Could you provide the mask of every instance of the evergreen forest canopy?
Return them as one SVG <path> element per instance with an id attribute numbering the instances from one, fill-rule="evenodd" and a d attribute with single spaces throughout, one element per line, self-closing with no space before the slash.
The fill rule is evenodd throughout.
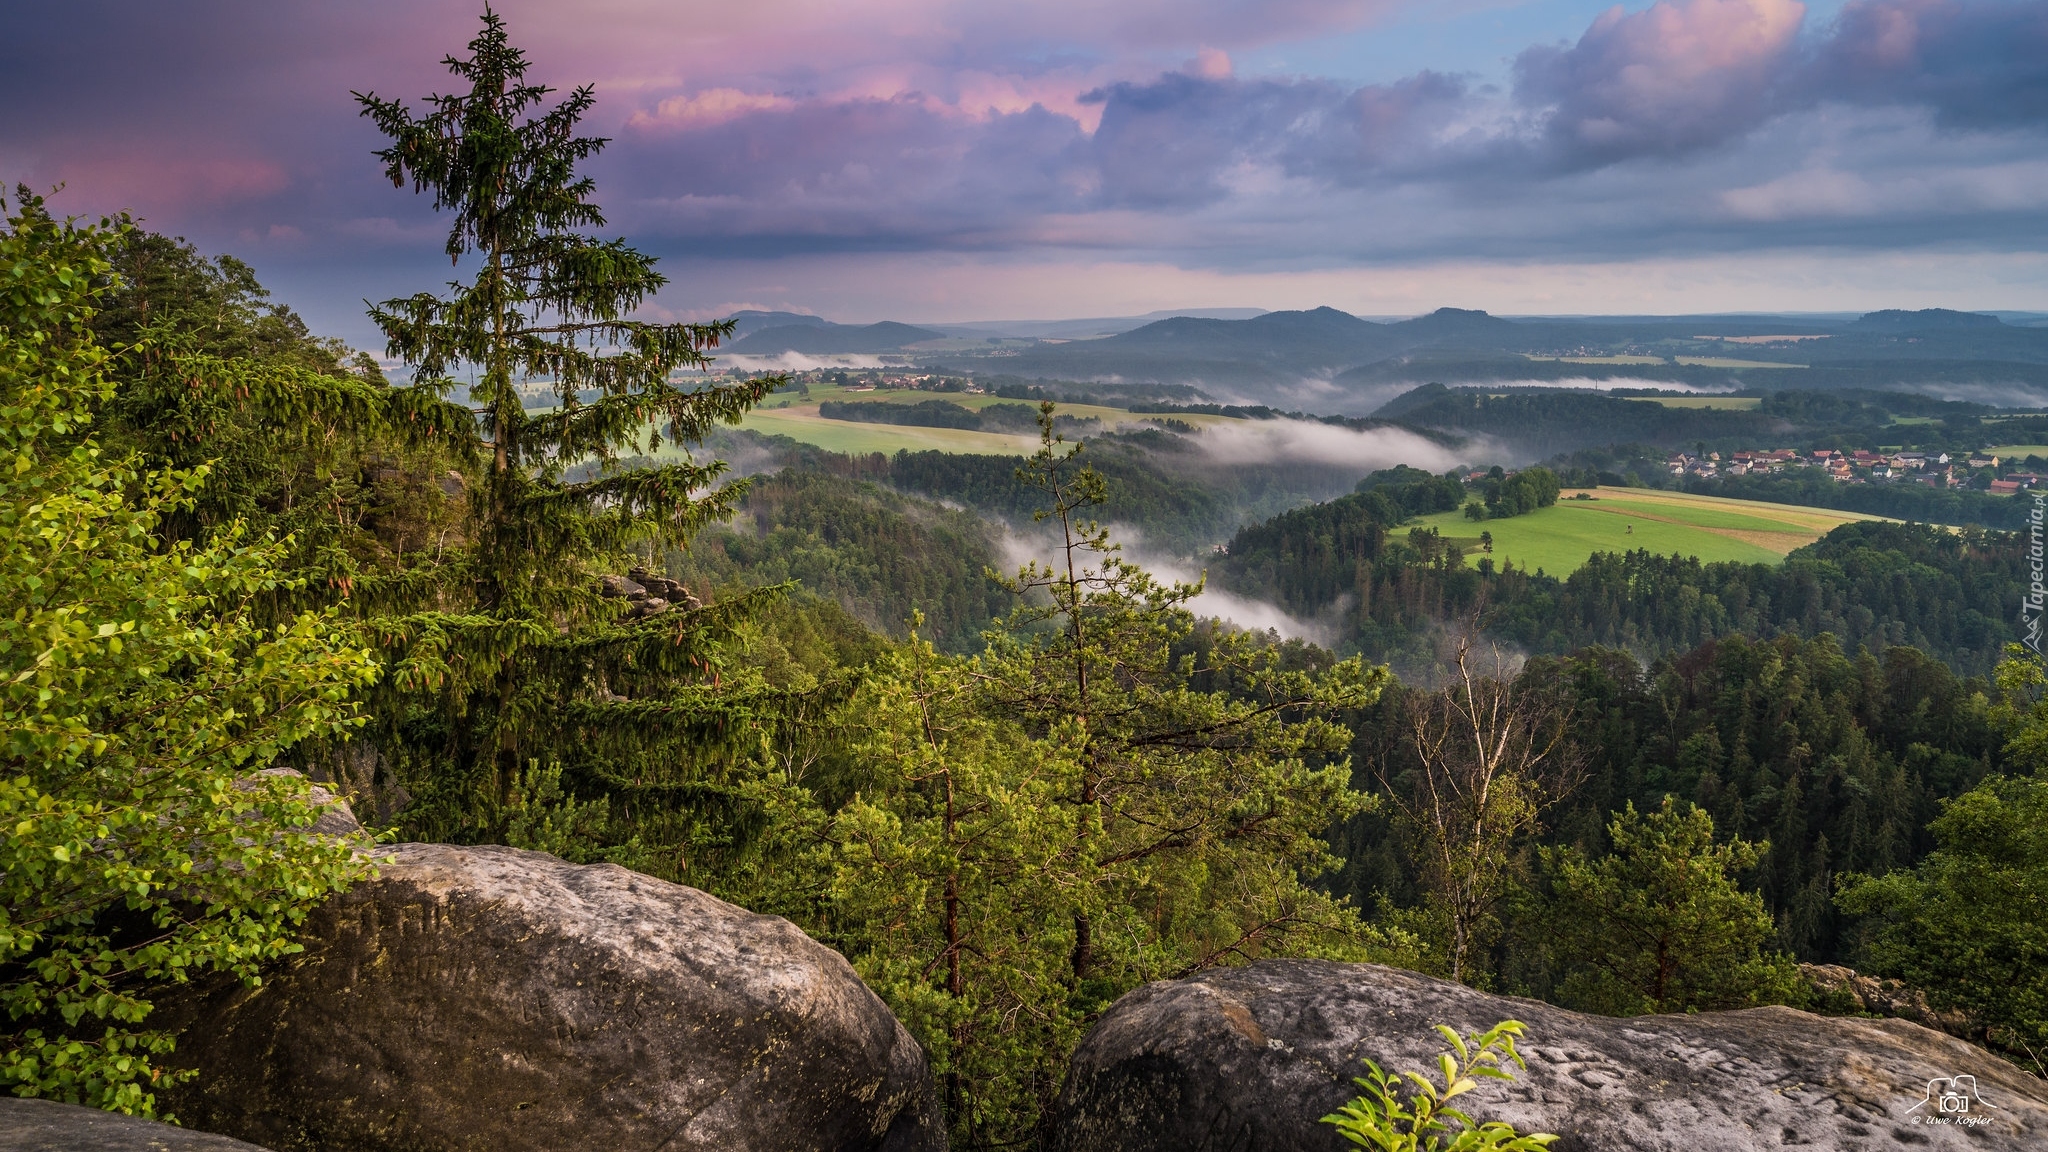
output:
<path id="1" fill-rule="evenodd" d="M 2048 898 L 2048 674 L 2010 642 L 2026 556 L 2010 535 L 1854 523 L 1772 567 L 1610 554 L 1563 578 L 1477 565 L 1408 519 L 1474 506 L 1480 519 L 1526 515 L 1556 499 L 1574 464 L 1467 483 L 1402 467 L 1333 485 L 1326 464 L 1208 469 L 1166 430 L 1072 441 L 1053 402 L 1029 409 L 1040 444 L 1030 457 L 844 456 L 728 430 L 785 379 L 702 375 L 735 328 L 635 320 L 663 277 L 606 224 L 582 166 L 605 142 L 577 134 L 596 93 L 547 89 L 496 15 L 448 65 L 455 91 L 420 104 L 363 94 L 386 175 L 442 210 L 461 282 L 372 307 L 405 382 L 311 332 L 242 265 L 123 220 L 63 222 L 18 190 L 0 237 L 0 579 L 17 614 L 1 623 L 0 1076 L 11 1090 L 148 1114 L 175 1036 L 151 1029 L 152 997 L 198 971 L 258 977 L 314 902 L 364 874 L 353 850 L 305 832 L 318 812 L 288 767 L 330 783 L 396 835 L 609 861 L 786 917 L 845 954 L 929 1051 L 957 1147 L 1030 1147 L 1075 1043 L 1109 1003 L 1142 983 L 1274 955 L 1376 960 L 1603 1013 L 1787 1004 L 1830 1009 L 1796 964 L 1838 961 L 1905 978 L 2017 1058 L 2048 1045 L 2048 941 L 2025 901 Z M 1328 646 L 1224 626 L 1197 611 L 1201 586 L 1154 575 L 1098 521 L 1139 526 L 1148 545 L 1186 554 L 1227 538 L 1208 566 L 1217 585 L 1329 623 Z M 614 595 L 630 570 L 664 573 L 693 591 L 661 602 Z M 1039 560 L 1005 562 L 1006 542 L 1028 534 Z M 164 883 L 198 865 L 206 888 Z"/>

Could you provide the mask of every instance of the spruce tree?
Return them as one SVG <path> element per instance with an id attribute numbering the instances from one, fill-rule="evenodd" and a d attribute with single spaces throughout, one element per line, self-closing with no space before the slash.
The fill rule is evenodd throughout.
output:
<path id="1" fill-rule="evenodd" d="M 378 155 L 395 187 L 410 185 L 453 216 L 444 252 L 474 273 L 442 294 L 420 293 L 370 307 L 392 354 L 412 367 L 415 390 L 454 393 L 457 373 L 473 374 L 468 393 L 487 457 L 468 494 L 467 541 L 435 571 L 431 609 L 385 623 L 394 662 L 391 687 L 414 702 L 382 742 L 416 801 L 410 823 L 417 834 L 465 840 L 503 836 L 507 812 L 525 802 L 520 790 L 551 771 L 574 793 L 618 799 L 608 816 L 661 839 L 689 838 L 677 803 L 720 787 L 688 773 L 710 743 L 733 747 L 753 716 L 745 699 L 714 691 L 716 635 L 746 604 L 645 614 L 602 592 L 601 576 L 683 544 L 699 526 L 728 513 L 742 486 L 718 483 L 724 465 L 679 456 L 656 464 L 663 443 L 692 444 L 718 422 L 734 422 L 782 379 L 772 376 L 718 385 L 692 375 L 732 324 L 647 323 L 631 317 L 665 282 L 652 257 L 589 233 L 607 223 L 580 168 L 606 141 L 576 134 L 595 97 L 587 85 L 550 104 L 551 88 L 528 81 L 528 57 L 510 43 L 503 19 L 488 10 L 466 56 L 444 59 L 460 90 L 427 98 L 422 109 L 358 92 L 361 110 L 391 141 Z"/>

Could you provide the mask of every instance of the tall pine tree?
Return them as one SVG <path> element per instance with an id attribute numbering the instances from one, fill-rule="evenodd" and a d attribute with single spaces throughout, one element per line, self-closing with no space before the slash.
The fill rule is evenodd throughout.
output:
<path id="1" fill-rule="evenodd" d="M 427 194 L 453 217 L 444 251 L 471 279 L 371 307 L 391 351 L 414 369 L 414 388 L 449 395 L 463 371 L 488 458 L 470 491 L 465 545 L 438 566 L 427 610 L 383 622 L 395 658 L 390 690 L 411 700 L 382 744 L 415 800 L 410 822 L 416 834 L 461 840 L 498 838 L 542 775 L 588 800 L 609 797 L 617 841 L 643 832 L 657 842 L 690 840 L 706 799 L 726 794 L 715 769 L 739 763 L 763 705 L 757 697 L 716 690 L 716 637 L 748 604 L 644 614 L 603 593 L 601 576 L 681 545 L 703 524 L 727 514 L 743 486 L 718 483 L 725 466 L 681 457 L 659 466 L 624 466 L 671 443 L 693 444 L 718 422 L 735 422 L 781 378 L 717 385 L 693 375 L 732 324 L 650 324 L 631 317 L 665 282 L 652 257 L 589 233 L 606 223 L 580 168 L 606 141 L 576 134 L 595 97 L 587 85 L 550 104 L 552 89 L 527 81 L 528 58 L 510 43 L 503 19 L 488 10 L 466 56 L 444 60 L 462 90 L 428 98 L 421 109 L 359 92 L 361 109 L 392 142 L 378 154 L 393 185 Z"/>

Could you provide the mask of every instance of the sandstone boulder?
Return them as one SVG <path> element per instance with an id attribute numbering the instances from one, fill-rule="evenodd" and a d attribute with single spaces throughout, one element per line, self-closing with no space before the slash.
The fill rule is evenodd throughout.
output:
<path id="1" fill-rule="evenodd" d="M 0 1152 L 266 1152 L 260 1147 L 234 1139 L 157 1122 L 51 1101 L 0 1096 Z"/>
<path id="2" fill-rule="evenodd" d="M 1908 1020 L 1965 1039 L 1981 1039 L 1983 1031 L 1964 1012 L 1933 1009 L 1922 993 L 1898 980 L 1869 976 L 1840 965 L 1818 965 L 1801 963 L 1798 967 L 1801 973 L 1819 989 L 1845 997 L 1856 1012 Z"/>
<path id="3" fill-rule="evenodd" d="M 603 575 L 600 580 L 600 595 L 610 598 L 622 598 L 632 600 L 644 599 L 648 594 L 646 588 L 637 582 L 626 577 L 615 575 Z"/>
<path id="4" fill-rule="evenodd" d="M 170 1101 L 183 1121 L 288 1152 L 511 1152 L 530 1149 L 919 1150 L 945 1147 L 924 1052 L 842 958 L 780 918 L 756 915 L 699 892 L 608 865 L 582 866 L 511 848 L 408 844 L 371 880 L 320 907 L 301 936 L 306 952 L 268 974 L 261 987 L 217 986 L 165 1006 L 171 1023 L 184 1025 L 175 1060 L 202 1073 Z"/>
<path id="5" fill-rule="evenodd" d="M 1312 961 L 1269 961 L 1142 988 L 1120 999 L 1080 1044 L 1055 1110 L 1053 1147 L 1061 1152 L 1330 1152 L 1350 1146 L 1317 1120 L 1353 1096 L 1366 1057 L 1389 1069 L 1431 1070 L 1443 1040 L 1431 1028 L 1441 1022 L 1467 1034 L 1508 1018 L 1525 1022 L 1527 1068 L 1513 1084 L 1492 1082 L 1460 1100 L 1475 1117 L 1562 1135 L 1555 1152 L 1749 1152 L 1795 1146 L 1816 1151 L 1886 1148 L 2048 1150 L 2048 1084 L 1965 1042 L 1906 1021 L 1824 1018 L 1785 1008 L 1618 1019 L 1584 1015 L 1530 1000 L 1495 996 L 1413 973 L 1378 966 Z M 1963 1091 L 1969 1111 L 1941 1111 L 1940 1094 Z"/>

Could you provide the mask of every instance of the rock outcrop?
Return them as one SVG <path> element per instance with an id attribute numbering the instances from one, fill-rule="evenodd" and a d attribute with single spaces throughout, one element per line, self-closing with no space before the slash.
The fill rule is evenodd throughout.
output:
<path id="1" fill-rule="evenodd" d="M 364 831 L 348 801 L 337 794 L 324 783 L 311 782 L 306 798 L 309 804 L 319 810 L 320 814 L 313 826 L 299 830 L 325 836 L 356 836 Z M 303 773 L 287 768 L 270 768 L 255 772 L 238 783 L 238 787 L 254 787 L 254 782 L 277 777 L 305 778 Z"/>
<path id="2" fill-rule="evenodd" d="M 1271 961 L 1142 988 L 1120 999 L 1080 1044 L 1055 1110 L 1053 1147 L 1061 1152 L 1332 1152 L 1349 1146 L 1318 1119 L 1355 1095 L 1364 1057 L 1388 1069 L 1432 1070 L 1444 1043 L 1431 1027 L 1442 1022 L 1466 1034 L 1512 1017 L 1529 1026 L 1522 1050 L 1529 1067 L 1512 1083 L 1491 1082 L 1459 1100 L 1474 1117 L 1562 1135 L 1555 1152 L 1749 1152 L 1795 1146 L 1815 1151 L 1886 1148 L 2048 1150 L 2048 1084 L 1965 1042 L 1906 1021 L 1824 1018 L 1785 1008 L 1618 1019 L 1584 1015 L 1534 1001 L 1485 994 L 1448 982 L 1381 966 L 1311 961 Z M 1944 1113 L 1941 1094 L 1961 1092 L 1968 1112 L 1951 1099 Z"/>
<path id="3" fill-rule="evenodd" d="M 221 986 L 196 991 L 164 1009 L 171 1023 L 185 1023 L 175 1061 L 202 1074 L 170 1100 L 183 1121 L 289 1152 L 521 1152 L 528 1149 L 765 1150 L 832 1149 L 916 1152 L 945 1146 L 924 1052 L 843 959 L 783 919 L 753 914 L 700 892 L 608 865 L 582 866 L 511 848 L 408 844 L 371 880 L 324 904 L 305 926 L 303 954 L 267 974 L 261 987 Z"/>
<path id="4" fill-rule="evenodd" d="M 1983 1031 L 1966 1013 L 1934 1009 L 1921 992 L 1896 979 L 1873 977 L 1839 965 L 1802 964 L 1798 966 L 1801 973 L 1821 991 L 1843 996 L 1856 1012 L 1908 1020 L 1965 1039 L 1980 1039 Z"/>
<path id="5" fill-rule="evenodd" d="M 157 1122 L 59 1102 L 0 1096 L 0 1152 L 267 1152 L 260 1147 L 234 1139 Z"/>
<path id="6" fill-rule="evenodd" d="M 607 575 L 601 577 L 599 591 L 604 597 L 625 599 L 631 604 L 627 618 L 643 618 L 667 611 L 672 607 L 688 611 L 698 610 L 703 606 L 696 596 L 683 584 L 667 577 L 652 574 L 645 567 L 634 567 L 627 576 Z"/>

